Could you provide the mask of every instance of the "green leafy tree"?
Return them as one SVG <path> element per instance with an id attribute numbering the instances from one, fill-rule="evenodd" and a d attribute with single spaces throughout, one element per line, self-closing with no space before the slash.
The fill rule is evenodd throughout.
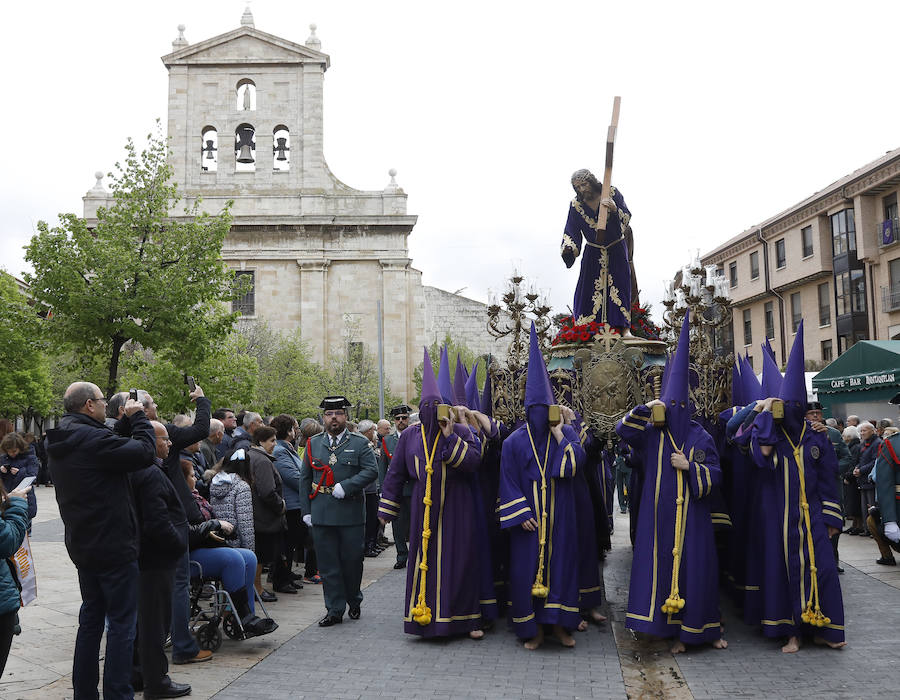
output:
<path id="1" fill-rule="evenodd" d="M 42 320 L 36 309 L 20 291 L 14 278 L 0 269 L 0 369 L 0 415 L 12 418 L 21 414 L 28 425 L 32 418 L 48 415 L 52 407 L 51 383 L 48 365 L 44 357 L 44 345 L 42 341 Z"/>
<path id="2" fill-rule="evenodd" d="M 220 214 L 200 213 L 198 200 L 184 209 L 183 215 L 171 218 L 168 212 L 177 210 L 180 199 L 167 158 L 170 150 L 160 133 L 148 135 L 146 147 L 141 152 L 130 138 L 127 142 L 125 164 L 117 163 L 110 176 L 114 204 L 98 210 L 96 227 L 89 228 L 85 220 L 72 214 L 61 214 L 56 228 L 39 221 L 38 230 L 25 251 L 35 273 L 25 275 L 36 300 L 53 310 L 46 329 L 55 343 L 71 348 L 76 354 L 105 358 L 106 371 L 105 384 L 108 395 L 117 390 L 121 351 L 130 340 L 145 349 L 171 351 L 183 367 L 199 363 L 230 331 L 237 317 L 222 304 L 247 292 L 234 286 L 234 274 L 221 260 L 221 248 L 231 225 L 230 202 Z"/>
<path id="3" fill-rule="evenodd" d="M 377 421 L 379 406 L 379 391 L 377 361 L 375 355 L 367 349 L 364 343 L 359 340 L 360 332 L 358 320 L 349 314 L 344 317 L 345 325 L 342 344 L 334 347 L 329 354 L 327 390 L 328 394 L 346 396 L 355 406 L 349 410 L 355 419 L 369 418 Z M 387 377 L 384 384 L 386 410 L 391 406 L 400 403 L 401 399 L 391 393 Z"/>
<path id="4" fill-rule="evenodd" d="M 258 362 L 248 351 L 247 339 L 235 331 L 223 341 L 213 345 L 199 364 L 187 368 L 179 362 L 178 354 L 169 349 L 155 352 L 130 345 L 123 354 L 121 384 L 125 389 L 134 388 L 145 389 L 152 394 L 161 414 L 168 416 L 189 410 L 194 406 L 188 396 L 188 390 L 184 380 L 184 374 L 191 374 L 214 404 L 214 409 L 222 406 L 236 407 L 249 405 L 253 400 L 259 378 Z"/>
<path id="5" fill-rule="evenodd" d="M 479 387 L 483 386 L 486 375 L 487 361 L 487 356 L 481 356 L 464 344 L 454 340 L 448 333 L 440 344 L 436 340 L 428 349 L 435 377 L 438 374 L 442 347 L 447 346 L 451 376 L 455 374 L 457 357 L 460 357 L 469 372 L 476 359 L 480 359 L 477 372 Z M 412 403 L 418 404 L 421 396 L 422 376 L 424 362 L 420 362 L 414 370 L 414 383 L 417 394 Z"/>
<path id="6" fill-rule="evenodd" d="M 260 323 L 251 332 L 251 339 L 248 343 L 254 348 L 259 365 L 259 379 L 254 406 L 263 415 L 289 414 L 299 418 L 315 416 L 319 413 L 318 405 L 325 394 L 328 377 L 324 369 L 313 360 L 309 347 L 302 339 L 299 329 L 290 334 L 282 334 Z"/>

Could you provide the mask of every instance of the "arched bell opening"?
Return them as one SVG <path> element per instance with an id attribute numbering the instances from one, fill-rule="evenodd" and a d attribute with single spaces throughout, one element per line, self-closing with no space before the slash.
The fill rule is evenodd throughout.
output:
<path id="1" fill-rule="evenodd" d="M 273 130 L 273 171 L 286 171 L 290 169 L 290 133 L 287 127 L 283 125 L 278 125 Z"/>
<path id="2" fill-rule="evenodd" d="M 201 172 L 216 172 L 218 163 L 218 140 L 216 127 L 210 126 L 205 126 L 201 131 L 201 139 L 200 158 Z"/>
<path id="3" fill-rule="evenodd" d="M 255 171 L 256 159 L 256 147 L 255 130 L 252 125 L 244 123 L 238 126 L 235 131 L 235 172 L 251 172 Z"/>

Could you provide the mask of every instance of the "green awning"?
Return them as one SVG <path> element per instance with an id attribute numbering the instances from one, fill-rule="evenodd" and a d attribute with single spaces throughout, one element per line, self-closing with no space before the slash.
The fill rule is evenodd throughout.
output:
<path id="1" fill-rule="evenodd" d="M 859 341 L 821 371 L 812 380 L 813 390 L 820 394 L 828 394 L 889 389 L 896 393 L 900 386 L 900 341 Z"/>

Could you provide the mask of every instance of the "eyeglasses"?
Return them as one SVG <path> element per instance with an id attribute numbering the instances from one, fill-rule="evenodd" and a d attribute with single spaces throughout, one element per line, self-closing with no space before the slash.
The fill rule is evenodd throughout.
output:
<path id="1" fill-rule="evenodd" d="M 107 399 L 106 401 L 105 397 L 102 396 L 98 398 L 92 398 L 88 399 L 88 400 L 96 402 L 102 402 L 103 404 L 107 404 Z"/>
<path id="2" fill-rule="evenodd" d="M 344 416 L 344 410 L 330 410 L 324 412 L 323 415 L 328 418 L 338 416 Z"/>
<path id="3" fill-rule="evenodd" d="M 409 415 L 398 415 L 394 417 L 396 421 L 404 421 L 409 419 Z"/>

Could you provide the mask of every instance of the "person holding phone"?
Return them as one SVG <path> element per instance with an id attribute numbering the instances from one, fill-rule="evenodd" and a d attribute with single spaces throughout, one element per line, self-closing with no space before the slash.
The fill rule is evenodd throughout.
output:
<path id="1" fill-rule="evenodd" d="M 0 473 L 3 485 L 7 492 L 13 492 L 26 477 L 37 477 L 40 467 L 40 463 L 24 438 L 17 433 L 8 433 L 0 442 Z M 28 490 L 27 495 L 29 514 L 29 518 L 35 518 L 37 511 L 36 497 L 32 490 Z"/>
<path id="2" fill-rule="evenodd" d="M 31 484 L 23 485 L 8 493 L 0 484 L 0 557 L 7 559 L 17 552 L 25 538 L 26 530 L 30 528 L 30 518 L 28 514 L 27 496 L 32 490 Z M 0 679 L 2 677 L 11 647 L 11 642 L 17 622 L 17 614 L 20 607 L 20 591 L 11 566 L 1 565 L 0 570 Z"/>
<path id="3" fill-rule="evenodd" d="M 156 452 L 154 431 L 139 402 L 126 400 L 124 411 L 130 423 L 130 437 L 116 435 L 104 424 L 106 401 L 99 387 L 89 382 L 75 382 L 68 387 L 63 398 L 65 413 L 55 429 L 48 431 L 49 464 L 60 514 L 65 526 L 65 543 L 70 557 L 77 569 L 82 599 L 74 656 L 72 681 L 76 697 L 96 697 L 99 681 L 98 662 L 101 639 L 108 622 L 103 684 L 104 698 L 131 698 L 132 655 L 137 617 L 139 572 L 137 519 L 128 473 L 152 466 Z"/>
<path id="4" fill-rule="evenodd" d="M 468 410 L 463 406 L 451 407 L 444 403 L 427 349 L 424 354 L 422 389 L 419 407 L 420 423 L 402 431 L 383 483 L 378 515 L 383 525 L 400 517 L 405 483 L 409 479 L 413 484 L 410 502 L 409 562 L 404 610 L 404 629 L 406 633 L 426 637 L 441 637 L 467 634 L 475 640 L 484 637 L 480 597 L 480 560 L 478 548 L 485 545 L 472 492 L 472 476 L 482 463 L 480 450 L 467 423 Z"/>

